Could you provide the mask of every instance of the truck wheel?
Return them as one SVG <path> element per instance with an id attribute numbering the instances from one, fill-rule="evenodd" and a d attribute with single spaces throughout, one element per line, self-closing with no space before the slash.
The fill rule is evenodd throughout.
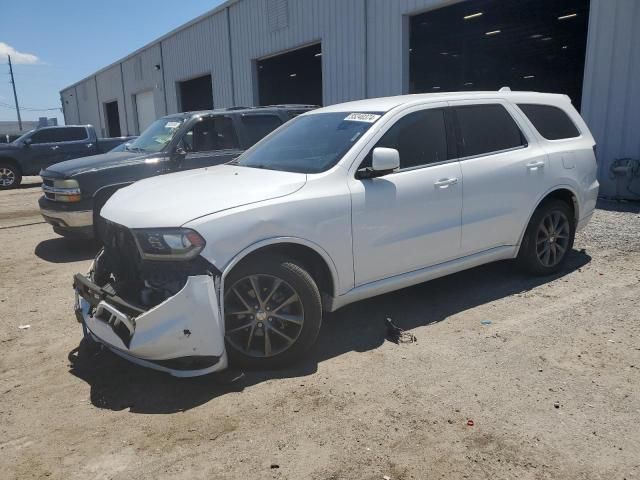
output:
<path id="1" fill-rule="evenodd" d="M 567 257 L 573 246 L 575 234 L 575 224 L 572 209 L 564 202 L 557 199 L 542 203 L 534 213 L 526 230 L 520 249 L 517 260 L 520 266 L 525 270 L 536 275 L 546 275 L 554 273 L 560 270 L 566 261 Z"/>
<path id="2" fill-rule="evenodd" d="M 226 332 L 225 339 L 231 364 L 249 368 L 269 369 L 289 365 L 306 353 L 316 341 L 322 321 L 322 309 L 320 293 L 314 280 L 304 268 L 285 258 L 275 256 L 261 258 L 238 266 L 227 278 L 224 299 L 225 325 Z"/>
<path id="3" fill-rule="evenodd" d="M 13 164 L 4 162 L 0 162 L 0 190 L 5 190 L 15 188 L 21 183 L 22 177 L 21 173 L 17 167 Z"/>

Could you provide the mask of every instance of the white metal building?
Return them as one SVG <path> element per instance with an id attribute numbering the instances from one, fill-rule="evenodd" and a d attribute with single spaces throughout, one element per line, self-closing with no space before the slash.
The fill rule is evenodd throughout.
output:
<path id="1" fill-rule="evenodd" d="M 620 189 L 620 180 L 610 176 L 610 166 L 617 158 L 640 158 L 640 0 L 383 0 L 231 0 L 61 91 L 61 98 L 66 124 L 91 123 L 105 136 L 140 133 L 152 120 L 165 114 L 196 109 L 281 103 L 321 103 L 325 105 L 356 99 L 428 91 L 467 90 L 491 90 L 506 85 L 519 90 L 552 91 L 569 94 L 590 127 L 598 143 L 599 169 L 603 195 L 615 195 Z"/>

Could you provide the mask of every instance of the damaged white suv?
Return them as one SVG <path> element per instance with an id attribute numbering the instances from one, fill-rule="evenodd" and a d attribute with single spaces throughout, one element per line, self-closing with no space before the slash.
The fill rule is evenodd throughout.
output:
<path id="1" fill-rule="evenodd" d="M 499 92 L 445 93 L 380 98 L 335 105 L 305 113 L 284 125 L 229 164 L 145 179 L 117 192 L 100 212 L 105 222 L 102 249 L 87 276 L 75 275 L 76 313 L 92 338 L 133 362 L 180 376 L 194 376 L 224 369 L 230 360 L 235 365 L 269 368 L 288 364 L 308 351 L 319 333 L 323 311 L 334 311 L 346 304 L 489 262 L 514 258 L 533 274 L 548 274 L 560 269 L 572 247 L 575 232 L 586 225 L 595 207 L 598 190 L 594 139 L 567 96 L 503 90 Z"/>

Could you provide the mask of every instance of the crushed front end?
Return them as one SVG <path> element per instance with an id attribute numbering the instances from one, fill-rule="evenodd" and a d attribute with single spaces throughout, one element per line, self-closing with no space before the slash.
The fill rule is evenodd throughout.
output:
<path id="1" fill-rule="evenodd" d="M 219 303 L 220 272 L 200 255 L 187 260 L 146 260 L 131 229 L 107 221 L 101 235 L 105 247 L 97 255 L 88 275 L 75 274 L 74 287 L 76 294 L 76 314 L 92 338 L 108 347 L 115 353 L 137 364 L 167 372 L 175 376 L 196 376 L 221 370 L 227 367 L 227 358 L 224 346 L 224 328 Z"/>

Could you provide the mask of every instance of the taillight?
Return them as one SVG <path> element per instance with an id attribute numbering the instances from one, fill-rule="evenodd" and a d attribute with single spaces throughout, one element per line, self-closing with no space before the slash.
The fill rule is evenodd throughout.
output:
<path id="1" fill-rule="evenodd" d="M 597 145 L 595 144 L 594 143 L 593 148 L 594 156 L 596 160 L 596 164 L 597 162 L 597 158 L 598 160 L 597 153 Z"/>

